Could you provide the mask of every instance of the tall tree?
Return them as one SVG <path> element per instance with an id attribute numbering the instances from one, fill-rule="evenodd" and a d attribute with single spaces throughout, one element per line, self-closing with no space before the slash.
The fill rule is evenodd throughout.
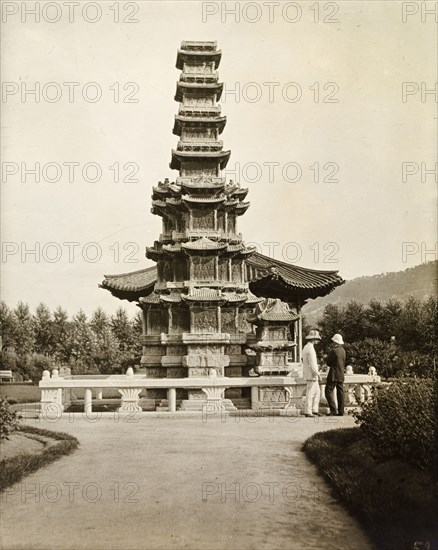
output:
<path id="1" fill-rule="evenodd" d="M 388 328 L 385 322 L 386 321 L 385 308 L 384 304 L 376 299 L 373 299 L 369 301 L 365 311 L 366 334 L 368 338 L 375 339 L 373 338 L 381 339 L 383 335 L 387 335 Z M 387 339 L 390 340 L 391 333 Z"/>
<path id="2" fill-rule="evenodd" d="M 421 301 L 411 296 L 404 305 L 398 319 L 397 341 L 404 351 L 412 351 L 419 350 L 424 346 L 425 336 L 423 332 L 423 314 Z"/>
<path id="3" fill-rule="evenodd" d="M 124 353 L 131 352 L 134 344 L 134 331 L 133 324 L 131 323 L 125 310 L 121 306 L 111 318 L 111 325 L 112 331 L 116 339 L 120 351 Z"/>
<path id="4" fill-rule="evenodd" d="M 62 307 L 58 306 L 55 310 L 53 316 L 52 328 L 53 340 L 52 354 L 57 361 L 61 363 L 68 363 L 72 356 L 71 341 L 70 337 L 71 325 L 68 320 L 68 314 Z"/>
<path id="5" fill-rule="evenodd" d="M 365 306 L 357 301 L 353 300 L 346 305 L 344 310 L 343 327 L 343 335 L 346 341 L 352 342 L 364 339 L 367 335 L 367 326 L 365 312 Z"/>
<path id="6" fill-rule="evenodd" d="M 15 340 L 15 348 L 19 357 L 23 357 L 34 352 L 35 334 L 34 325 L 31 313 L 30 312 L 28 304 L 21 302 L 19 302 L 13 313 L 16 321 Z"/>
<path id="7" fill-rule="evenodd" d="M 384 304 L 384 319 L 383 323 L 386 330 L 386 334 L 390 336 L 397 336 L 398 330 L 398 324 L 400 315 L 403 307 L 401 301 L 396 298 L 391 298 Z"/>
<path id="8" fill-rule="evenodd" d="M 45 304 L 40 303 L 37 307 L 34 317 L 35 340 L 35 344 L 34 346 L 35 352 L 46 356 L 52 353 L 54 341 L 53 334 L 53 324 L 51 312 Z"/>
<path id="9" fill-rule="evenodd" d="M 77 372 L 82 374 L 98 372 L 93 363 L 92 358 L 95 347 L 95 341 L 94 336 L 87 322 L 87 318 L 84 312 L 81 310 L 73 317 L 69 339 L 69 345 L 71 349 L 71 356 L 73 367 Z"/>
<path id="10" fill-rule="evenodd" d="M 327 304 L 324 309 L 322 317 L 317 325 L 320 330 L 322 339 L 322 348 L 326 349 L 332 337 L 336 333 L 341 333 L 343 336 L 344 330 L 344 312 L 342 307 L 335 304 Z"/>
<path id="11" fill-rule="evenodd" d="M 90 327 L 94 336 L 94 345 L 91 356 L 94 364 L 101 373 L 109 374 L 120 371 L 121 354 L 118 347 L 116 338 L 112 332 L 109 319 L 102 309 L 98 308 L 93 314 L 90 323 Z"/>
<path id="12" fill-rule="evenodd" d="M 14 349 L 16 341 L 16 320 L 12 311 L 8 307 L 4 301 L 0 301 L 0 320 L 1 342 L 1 346 L 4 351 Z"/>

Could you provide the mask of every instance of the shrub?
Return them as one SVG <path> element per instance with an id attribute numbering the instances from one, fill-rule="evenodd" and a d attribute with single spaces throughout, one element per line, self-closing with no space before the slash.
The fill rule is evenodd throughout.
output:
<path id="1" fill-rule="evenodd" d="M 9 408 L 9 404 L 7 400 L 3 398 L 0 398 L 0 439 L 9 439 L 9 435 L 10 435 L 16 430 L 18 426 L 19 418 L 16 411 L 14 411 Z"/>
<path id="2" fill-rule="evenodd" d="M 364 404 L 361 411 L 354 412 L 356 420 L 367 439 L 380 455 L 386 457 L 402 458 L 421 467 L 431 468 L 435 460 L 436 446 L 434 436 L 437 425 L 435 414 L 435 394 L 432 379 L 421 379 L 405 378 L 395 381 L 385 389 L 376 389 L 370 402 Z"/>
<path id="3" fill-rule="evenodd" d="M 376 368 L 378 374 L 387 377 L 392 375 L 395 368 L 396 352 L 395 346 L 390 343 L 375 339 L 366 338 L 365 340 L 346 344 L 347 362 L 353 366 L 355 373 L 367 373 L 370 366 L 372 366 Z"/>

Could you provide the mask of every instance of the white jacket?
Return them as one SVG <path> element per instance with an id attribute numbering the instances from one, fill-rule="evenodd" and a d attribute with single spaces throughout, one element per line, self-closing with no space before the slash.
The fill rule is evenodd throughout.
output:
<path id="1" fill-rule="evenodd" d="M 303 378 L 308 381 L 313 380 L 318 380 L 319 373 L 316 352 L 314 346 L 310 341 L 304 347 L 302 351 L 303 371 Z"/>

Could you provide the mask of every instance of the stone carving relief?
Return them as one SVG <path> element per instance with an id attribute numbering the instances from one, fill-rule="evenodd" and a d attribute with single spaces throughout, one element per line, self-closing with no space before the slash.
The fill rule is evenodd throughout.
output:
<path id="1" fill-rule="evenodd" d="M 225 372 L 226 376 L 231 377 L 238 377 L 242 376 L 242 371 L 241 367 L 227 367 L 225 370 Z"/>
<path id="2" fill-rule="evenodd" d="M 236 221 L 234 216 L 230 214 L 228 216 L 228 228 L 227 228 L 229 233 L 235 233 L 236 231 Z"/>
<path id="3" fill-rule="evenodd" d="M 277 388 L 260 388 L 260 400 L 266 403 L 283 403 L 288 401 L 284 388 Z"/>
<path id="4" fill-rule="evenodd" d="M 187 260 L 181 258 L 177 258 L 179 259 L 175 262 L 175 277 L 176 281 L 184 281 L 188 279 L 188 267 Z"/>
<path id="5" fill-rule="evenodd" d="M 149 312 L 149 322 L 150 330 L 149 334 L 160 334 L 163 332 L 167 332 L 167 311 L 158 309 L 151 308 Z"/>
<path id="6" fill-rule="evenodd" d="M 165 351 L 163 346 L 144 346 L 145 350 L 146 351 L 148 355 L 156 356 L 160 356 L 164 355 L 164 351 Z"/>
<path id="7" fill-rule="evenodd" d="M 194 345 L 190 345 L 189 348 L 189 353 L 194 355 L 197 354 L 222 354 L 222 346 L 216 345 L 207 344 L 205 345 L 200 346 Z"/>
<path id="8" fill-rule="evenodd" d="M 190 329 L 190 311 L 186 308 L 183 307 L 179 308 L 172 308 L 172 333 L 188 332 Z"/>
<path id="9" fill-rule="evenodd" d="M 172 356 L 180 356 L 185 354 L 186 352 L 186 347 L 184 346 L 175 345 L 175 346 L 168 345 L 166 349 L 167 355 Z"/>
<path id="10" fill-rule="evenodd" d="M 241 353 L 241 346 L 239 345 L 226 345 L 224 351 L 225 354 L 230 355 L 240 355 Z"/>
<path id="11" fill-rule="evenodd" d="M 269 327 L 266 335 L 267 339 L 274 340 L 285 340 L 287 336 L 287 334 L 286 329 L 282 328 L 278 329 L 278 328 Z"/>
<path id="12" fill-rule="evenodd" d="M 216 140 L 216 131 L 212 128 L 207 128 L 203 129 L 197 128 L 195 129 L 184 130 L 182 136 L 181 135 L 182 140 L 193 141 Z"/>
<path id="13" fill-rule="evenodd" d="M 212 97 L 207 97 L 191 96 L 185 95 L 184 98 L 183 105 L 188 106 L 210 106 L 214 105 L 213 100 L 215 99 Z"/>
<path id="14" fill-rule="evenodd" d="M 213 211 L 207 211 L 203 209 L 198 210 L 193 210 L 192 214 L 193 226 L 193 230 L 214 230 L 214 215 Z"/>
<path id="15" fill-rule="evenodd" d="M 242 280 L 242 266 L 241 268 L 242 262 L 240 261 L 232 261 L 232 280 L 236 282 L 241 282 Z"/>
<path id="16" fill-rule="evenodd" d="M 167 261 L 163 261 L 162 264 L 162 276 L 164 281 L 172 281 L 173 279 L 173 271 L 171 262 Z"/>
<path id="17" fill-rule="evenodd" d="M 220 259 L 219 262 L 219 280 L 224 282 L 228 282 L 229 278 L 228 271 L 228 260 L 226 259 Z"/>
<path id="18" fill-rule="evenodd" d="M 164 233 L 169 233 L 176 228 L 176 224 L 174 218 L 170 216 L 167 217 L 163 219 L 164 229 Z"/>
<path id="19" fill-rule="evenodd" d="M 238 313 L 238 326 L 239 332 L 246 333 L 244 334 L 251 333 L 253 330 L 253 325 L 252 325 L 247 321 L 246 317 L 246 313 L 243 311 Z"/>
<path id="20" fill-rule="evenodd" d="M 212 332 L 214 333 L 218 331 L 217 322 L 217 314 L 216 310 L 202 310 L 194 313 L 194 332 Z"/>
<path id="21" fill-rule="evenodd" d="M 220 231 L 225 231 L 225 220 L 224 211 L 218 210 L 217 213 L 217 229 Z"/>
<path id="22" fill-rule="evenodd" d="M 208 376 L 209 374 L 209 368 L 193 367 L 189 367 L 188 370 L 188 376 L 191 377 L 201 377 Z"/>
<path id="23" fill-rule="evenodd" d="M 260 357 L 260 366 L 283 366 L 287 365 L 287 353 L 281 354 L 270 354 L 261 352 Z"/>
<path id="24" fill-rule="evenodd" d="M 166 368 L 146 368 L 145 372 L 145 376 L 151 378 L 161 378 L 166 377 Z"/>
<path id="25" fill-rule="evenodd" d="M 172 367 L 167 369 L 167 377 L 170 378 L 180 378 L 185 377 L 186 373 L 186 369 L 182 368 Z"/>
<path id="26" fill-rule="evenodd" d="M 221 308 L 221 332 L 226 333 L 236 333 L 236 320 L 235 309 Z"/>
<path id="27" fill-rule="evenodd" d="M 200 280 L 215 280 L 214 271 L 214 265 L 215 261 L 213 257 L 208 258 L 202 257 L 193 257 L 194 275 L 195 279 Z"/>

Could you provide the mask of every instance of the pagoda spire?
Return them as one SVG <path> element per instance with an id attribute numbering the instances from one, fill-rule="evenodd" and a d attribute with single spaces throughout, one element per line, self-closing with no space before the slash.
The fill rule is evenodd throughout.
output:
<path id="1" fill-rule="evenodd" d="M 175 117 L 174 134 L 181 136 L 176 150 L 172 150 L 171 168 L 179 170 L 180 176 L 185 177 L 193 175 L 214 176 L 220 176 L 220 171 L 225 168 L 230 156 L 230 151 L 224 151 L 222 141 L 218 141 L 218 136 L 223 130 L 226 123 L 226 117 L 221 116 L 221 108 L 217 103 L 221 96 L 223 88 L 223 83 L 219 82 L 219 75 L 217 71 L 221 57 L 221 51 L 217 49 L 217 42 L 192 42 L 184 41 L 181 45 L 177 55 L 176 67 L 182 70 L 176 89 L 175 98 L 180 103 L 179 114 Z"/>

